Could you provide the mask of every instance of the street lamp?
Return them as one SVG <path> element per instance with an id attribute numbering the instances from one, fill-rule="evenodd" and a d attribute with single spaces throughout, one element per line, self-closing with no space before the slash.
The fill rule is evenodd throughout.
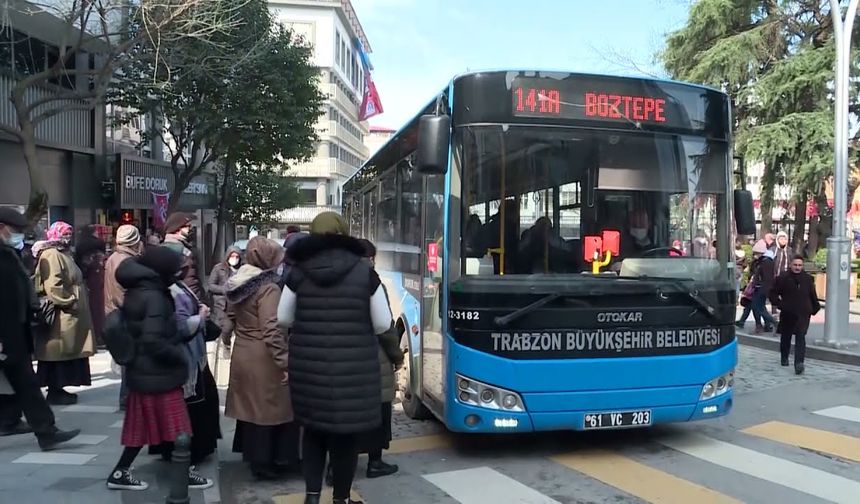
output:
<path id="1" fill-rule="evenodd" d="M 849 308 L 850 242 L 846 234 L 847 190 L 848 170 L 848 121 L 850 62 L 850 45 L 854 21 L 860 0 L 850 0 L 844 20 L 839 0 L 830 0 L 831 14 L 833 20 L 836 51 L 835 100 L 835 134 L 834 151 L 835 155 L 833 228 L 832 235 L 827 238 L 827 273 L 824 341 L 828 346 L 840 347 L 840 336 L 847 333 L 849 326 Z"/>

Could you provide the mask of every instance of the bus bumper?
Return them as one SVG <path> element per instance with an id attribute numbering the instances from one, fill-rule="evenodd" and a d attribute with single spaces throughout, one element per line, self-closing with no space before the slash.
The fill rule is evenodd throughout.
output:
<path id="1" fill-rule="evenodd" d="M 709 354 L 671 357 L 673 367 L 682 369 L 676 373 L 667 373 L 665 366 L 669 363 L 660 358 L 629 360 L 624 363 L 603 361 L 598 373 L 590 376 L 619 376 L 623 371 L 630 377 L 630 381 L 619 377 L 615 387 L 599 390 L 600 380 L 590 380 L 584 390 L 577 390 L 572 381 L 567 384 L 559 384 L 557 378 L 550 388 L 545 378 L 536 383 L 534 376 L 570 376 L 577 373 L 578 368 L 592 365 L 584 362 L 561 364 L 553 372 L 520 374 L 509 368 L 504 376 L 485 376 L 472 370 L 491 370 L 502 373 L 498 365 L 487 367 L 484 362 L 474 367 L 466 365 L 457 370 L 456 374 L 519 393 L 526 411 L 512 412 L 484 408 L 462 403 L 455 398 L 448 402 L 444 417 L 448 429 L 457 432 L 492 433 L 573 430 L 584 430 L 584 415 L 596 413 L 614 413 L 649 410 L 651 419 L 650 425 L 701 420 L 723 416 L 731 411 L 733 404 L 733 391 L 731 387 L 715 397 L 700 399 L 703 387 L 705 383 L 733 370 L 737 361 L 736 342 Z M 462 365 L 484 360 L 484 356 L 474 355 L 470 348 L 457 359 Z M 521 361 L 515 364 L 520 366 L 532 364 Z M 639 382 L 638 388 L 630 382 L 635 380 Z M 619 386 L 622 379 L 628 387 Z M 456 376 L 451 376 L 452 383 L 456 383 Z M 586 380 L 576 380 L 582 385 Z"/>

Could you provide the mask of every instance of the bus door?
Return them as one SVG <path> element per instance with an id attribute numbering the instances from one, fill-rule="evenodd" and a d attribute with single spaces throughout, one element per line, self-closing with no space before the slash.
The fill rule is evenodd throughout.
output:
<path id="1" fill-rule="evenodd" d="M 445 175 L 427 175 L 425 179 L 422 216 L 424 233 L 423 241 L 422 282 L 422 297 L 421 372 L 422 392 L 425 398 L 429 395 L 431 404 L 443 405 L 445 372 L 444 341 L 442 322 L 442 296 L 445 291 L 442 279 L 442 275 L 446 262 L 443 252 L 444 247 L 443 238 L 445 211 Z"/>

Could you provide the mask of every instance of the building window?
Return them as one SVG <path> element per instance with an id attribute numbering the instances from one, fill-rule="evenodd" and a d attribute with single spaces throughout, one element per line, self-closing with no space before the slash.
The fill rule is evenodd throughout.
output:
<path id="1" fill-rule="evenodd" d="M 340 65 L 341 55 L 341 38 L 340 33 L 336 31 L 335 54 L 335 61 L 336 61 L 338 65 Z"/>
<path id="2" fill-rule="evenodd" d="M 316 189 L 299 189 L 299 205 L 316 205 Z"/>

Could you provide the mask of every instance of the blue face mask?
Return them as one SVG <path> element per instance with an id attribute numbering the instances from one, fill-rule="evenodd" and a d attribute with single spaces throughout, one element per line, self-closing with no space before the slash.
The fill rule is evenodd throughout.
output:
<path id="1" fill-rule="evenodd" d="M 10 233 L 9 239 L 5 240 L 7 245 L 18 250 L 22 250 L 24 246 L 24 242 L 25 236 L 23 233 Z"/>

